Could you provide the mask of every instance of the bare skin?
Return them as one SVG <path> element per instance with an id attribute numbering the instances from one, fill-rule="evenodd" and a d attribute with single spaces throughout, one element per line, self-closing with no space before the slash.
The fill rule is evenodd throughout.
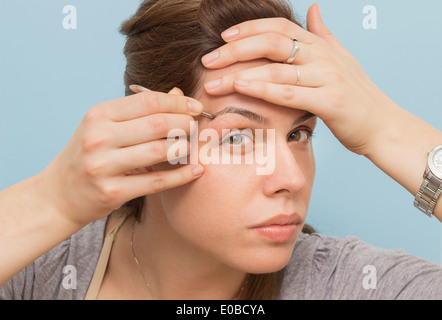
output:
<path id="1" fill-rule="evenodd" d="M 246 272 L 254 271 L 246 258 L 239 257 L 246 246 L 239 246 L 235 256 L 212 244 L 225 231 L 244 230 L 237 239 L 248 239 L 246 227 L 252 219 L 245 208 L 241 213 L 243 223 L 205 235 L 203 241 L 191 233 L 191 220 L 183 221 L 176 208 L 167 208 L 165 200 L 177 195 L 175 203 L 190 201 L 176 193 L 180 186 L 196 191 L 207 183 L 199 183 L 205 169 L 191 164 L 174 169 L 157 166 L 166 160 L 168 143 L 163 139 L 170 129 L 179 127 L 190 133 L 190 120 L 199 115 L 204 102 L 183 96 L 176 92 L 169 94 L 150 92 L 103 103 L 93 107 L 87 114 L 68 144 L 46 169 L 39 174 L 0 192 L 0 286 L 37 258 L 91 222 L 108 216 L 112 211 L 131 199 L 148 194 L 156 212 L 145 212 L 145 216 L 155 220 L 162 233 L 149 233 L 160 237 L 172 245 L 185 238 L 187 246 L 175 247 L 169 253 L 176 253 L 179 248 L 190 257 L 198 256 L 204 267 L 198 275 L 190 274 L 174 282 L 168 281 L 167 276 L 173 273 L 167 256 L 156 265 L 151 265 L 147 253 L 143 259 L 147 274 L 153 274 L 154 284 L 158 296 L 170 298 L 174 292 L 179 296 L 197 297 L 200 291 L 192 291 L 188 279 L 198 284 L 218 273 L 223 283 L 219 290 L 203 291 L 210 297 L 231 298 Z M 442 133 L 438 130 L 399 107 L 375 86 L 352 56 L 344 49 L 323 24 L 316 4 L 308 12 L 308 32 L 284 19 L 245 22 L 228 30 L 223 34 L 226 44 L 213 55 L 203 58 L 204 65 L 212 72 L 235 64 L 265 58 L 266 64 L 252 65 L 226 73 L 213 73 L 205 79 L 205 92 L 213 97 L 237 94 L 262 101 L 262 113 L 269 112 L 273 114 L 280 130 L 290 131 L 286 119 L 299 117 L 301 111 L 308 111 L 321 118 L 343 145 L 351 151 L 365 156 L 414 195 L 422 182 L 422 174 L 425 168 L 427 151 L 442 143 Z M 278 138 L 280 157 L 279 168 L 292 168 L 290 183 L 277 169 L 273 178 L 256 182 L 260 189 L 253 194 L 265 195 L 286 205 L 285 209 L 295 209 L 303 221 L 314 172 L 308 161 L 299 160 L 300 150 L 296 153 L 286 135 L 280 134 Z M 294 238 L 280 247 L 280 255 L 269 249 L 268 253 L 280 258 L 266 265 L 264 257 L 258 257 L 262 270 L 273 270 L 283 266 L 286 254 L 294 243 Z M 159 254 L 155 248 L 149 248 L 145 232 L 137 234 L 139 252 Z M 301 52 L 292 65 L 282 64 L 291 54 L 294 36 L 300 41 Z M 119 265 L 135 277 L 135 265 Z M 149 299 L 145 288 L 128 288 Z M 435 216 L 442 222 L 442 204 L 435 209 Z M 219 215 L 215 215 L 205 222 L 212 227 Z M 194 218 L 208 219 L 198 210 Z M 302 76 L 298 85 L 296 63 Z M 214 179 L 213 170 L 208 172 L 207 179 Z M 290 208 L 295 198 L 303 200 Z M 189 102 L 198 108 L 190 112 Z M 211 99 L 202 93 L 198 99 Z M 150 230 L 147 224 L 139 230 Z M 190 265 L 190 260 L 184 260 L 184 265 Z M 127 229 L 122 228 L 123 235 L 127 235 Z M 113 297 L 111 289 L 106 292 Z M 126 283 L 141 283 L 135 280 Z M 303 197 L 292 197 L 301 193 Z"/>

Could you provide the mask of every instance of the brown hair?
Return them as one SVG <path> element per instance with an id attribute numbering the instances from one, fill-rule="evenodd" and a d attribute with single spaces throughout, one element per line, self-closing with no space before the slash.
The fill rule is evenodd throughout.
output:
<path id="1" fill-rule="evenodd" d="M 141 5 L 133 17 L 123 23 L 120 32 L 128 37 L 123 53 L 127 59 L 127 64 L 124 78 L 126 89 L 126 95 L 133 94 L 128 87 L 133 84 L 137 84 L 155 91 L 168 92 L 175 87 L 180 88 L 186 96 L 192 97 L 201 86 L 200 81 L 204 68 L 201 62 L 201 57 L 226 43 L 222 40 L 221 33 L 230 27 L 245 21 L 263 18 L 282 17 L 300 25 L 296 20 L 288 3 L 282 0 L 146 0 Z M 275 299 L 278 291 L 280 275 L 276 272 L 271 274 L 249 275 L 246 280 L 244 287 L 240 290 L 238 299 Z M 144 205 L 144 197 L 129 201 L 125 206 L 133 208 L 133 214 L 139 218 Z"/>

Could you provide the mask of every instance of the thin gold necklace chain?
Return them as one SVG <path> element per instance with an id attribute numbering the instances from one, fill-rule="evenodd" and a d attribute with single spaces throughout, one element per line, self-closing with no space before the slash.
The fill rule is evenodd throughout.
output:
<path id="1" fill-rule="evenodd" d="M 152 288 L 146 277 L 142 267 L 137 257 L 134 249 L 133 240 L 134 235 L 135 227 L 138 221 L 136 220 L 135 220 L 132 226 L 131 237 L 131 246 L 132 252 L 134 259 L 143 278 L 146 285 L 151 293 L 154 300 L 158 300 L 153 292 Z M 240 294 L 241 294 L 245 287 L 248 282 L 247 280 L 246 282 L 242 287 L 238 295 L 234 300 L 238 300 Z"/>
<path id="2" fill-rule="evenodd" d="M 146 277 L 140 263 L 139 262 L 135 253 L 133 242 L 134 232 L 136 224 L 137 224 L 137 220 L 136 219 L 132 226 L 131 239 L 131 247 L 134 259 L 137 265 L 144 280 L 144 281 L 148 288 L 154 300 L 158 300 L 157 299 L 151 287 L 151 286 Z"/>

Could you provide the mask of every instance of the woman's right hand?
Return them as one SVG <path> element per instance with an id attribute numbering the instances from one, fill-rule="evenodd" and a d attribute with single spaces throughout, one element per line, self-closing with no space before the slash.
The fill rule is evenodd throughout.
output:
<path id="1" fill-rule="evenodd" d="M 183 142 L 167 141 L 168 134 L 172 129 L 181 128 L 190 136 L 192 129 L 193 116 L 201 114 L 202 104 L 192 98 L 184 97 L 179 89 L 174 89 L 168 94 L 156 92 L 145 92 L 96 105 L 89 110 L 67 145 L 61 152 L 41 174 L 42 186 L 47 198 L 55 205 L 58 212 L 71 221 L 83 225 L 105 217 L 128 201 L 146 195 L 158 192 L 191 182 L 203 174 L 204 168 L 200 165 L 187 165 L 168 171 L 149 171 L 150 166 L 167 161 L 167 151 L 170 145 Z M 188 153 L 190 148 L 187 144 Z"/>

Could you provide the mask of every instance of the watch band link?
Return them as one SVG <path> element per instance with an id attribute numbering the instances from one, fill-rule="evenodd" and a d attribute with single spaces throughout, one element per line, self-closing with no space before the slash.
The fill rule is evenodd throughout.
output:
<path id="1" fill-rule="evenodd" d="M 436 206 L 438 199 L 442 193 L 442 186 L 439 180 L 430 173 L 429 171 L 415 198 L 414 204 L 416 208 L 420 210 L 430 217 L 433 217 L 434 209 Z"/>

